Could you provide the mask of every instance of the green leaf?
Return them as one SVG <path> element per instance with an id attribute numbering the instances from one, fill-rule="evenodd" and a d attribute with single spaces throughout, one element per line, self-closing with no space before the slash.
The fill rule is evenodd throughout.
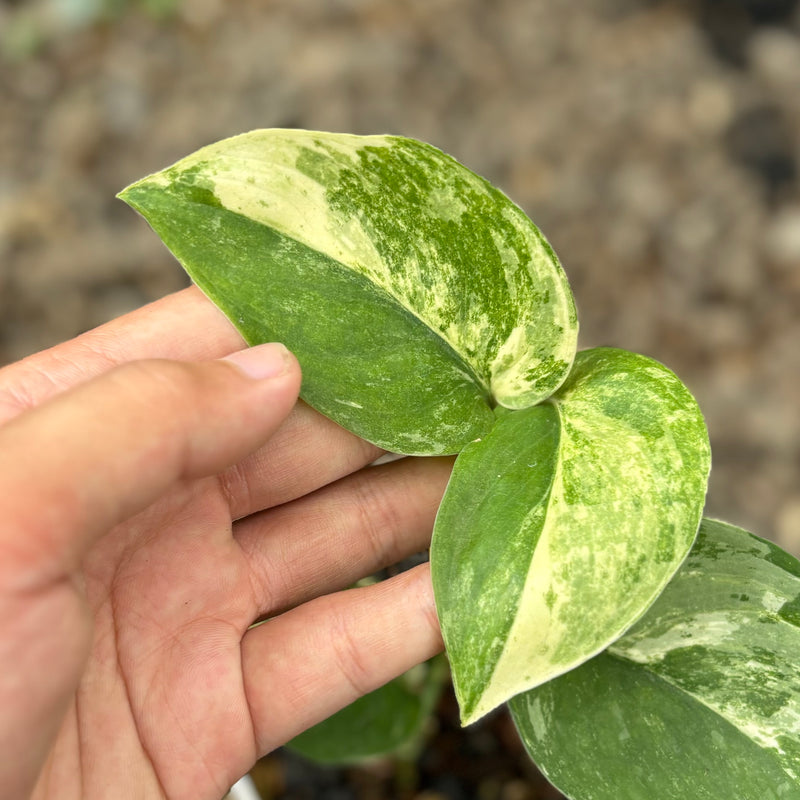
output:
<path id="1" fill-rule="evenodd" d="M 409 454 L 453 454 L 489 429 L 495 403 L 516 409 L 533 405 L 551 394 L 565 379 L 576 351 L 577 323 L 572 295 L 557 258 L 536 227 L 504 194 L 442 152 L 415 140 L 389 136 L 364 137 L 293 130 L 259 130 L 216 143 L 127 188 L 119 196 L 145 217 L 208 297 L 219 306 L 250 344 L 279 339 L 297 354 L 304 372 L 303 398 L 351 431 L 388 449 Z"/>
<path id="2" fill-rule="evenodd" d="M 609 650 L 570 673 L 512 700 L 510 706 L 520 734 L 533 759 L 554 783 L 576 800 L 639 800 L 645 796 L 665 800 L 793 800 L 800 796 L 800 562 L 773 545 L 726 523 L 704 520 L 696 543 L 684 565 L 644 617 Z"/>
<path id="3" fill-rule="evenodd" d="M 702 416 L 691 394 L 668 369 L 646 357 L 614 349 L 600 348 L 579 353 L 566 384 L 545 404 L 500 416 L 492 432 L 460 453 L 436 521 L 430 553 L 437 607 L 464 723 L 470 723 L 514 695 L 565 672 L 600 652 L 639 618 L 671 578 L 691 547 L 701 518 L 710 462 L 707 433 Z"/>
<path id="4" fill-rule="evenodd" d="M 370 693 L 293 739 L 287 747 L 314 761 L 327 764 L 355 764 L 368 759 L 393 753 L 420 737 L 424 726 L 440 695 L 446 670 L 437 658 L 427 664 L 421 665 Z"/>

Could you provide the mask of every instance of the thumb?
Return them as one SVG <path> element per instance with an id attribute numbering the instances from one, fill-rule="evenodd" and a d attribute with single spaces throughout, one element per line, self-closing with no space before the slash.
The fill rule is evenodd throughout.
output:
<path id="1" fill-rule="evenodd" d="M 0 509 L 4 522 L 0 532 L 3 572 L 19 588 L 33 588 L 71 573 L 92 543 L 112 526 L 151 504 L 176 481 L 216 474 L 258 448 L 279 426 L 296 402 L 300 384 L 300 366 L 282 344 L 265 344 L 212 362 L 140 361 L 126 364 L 63 394 L 0 428 Z"/>

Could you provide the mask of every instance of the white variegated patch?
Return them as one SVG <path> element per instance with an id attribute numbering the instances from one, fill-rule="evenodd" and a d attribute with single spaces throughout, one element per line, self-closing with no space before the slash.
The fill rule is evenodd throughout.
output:
<path id="1" fill-rule="evenodd" d="M 685 565 L 645 617 L 633 629 L 608 649 L 614 656 L 642 666 L 713 711 L 760 746 L 776 752 L 788 774 L 800 782 L 800 682 L 797 661 L 800 650 L 800 630 L 794 620 L 780 617 L 783 607 L 800 599 L 800 578 L 766 559 L 776 548 L 733 526 L 706 520 L 702 536 Z"/>
<path id="2" fill-rule="evenodd" d="M 691 797 L 725 800 L 793 800 L 800 795 L 800 684 L 796 660 L 800 647 L 800 563 L 771 544 L 731 525 L 704 519 L 696 543 L 680 570 L 644 616 L 606 651 L 568 673 L 510 700 L 512 715 L 528 751 L 545 774 L 569 797 L 605 800 L 646 797 L 675 800 Z"/>
<path id="3" fill-rule="evenodd" d="M 205 147 L 170 168 L 145 180 L 164 189 L 181 181 L 191 181 L 211 192 L 222 207 L 277 231 L 321 253 L 377 286 L 447 344 L 496 403 L 513 408 L 527 407 L 547 397 L 564 380 L 575 353 L 577 322 L 572 294 L 555 255 L 526 215 L 486 182 L 434 148 L 412 140 L 389 136 L 365 136 L 278 129 L 255 131 Z M 464 234 L 454 234 L 453 247 L 465 247 L 465 254 L 452 251 L 422 224 L 436 222 L 469 232 L 482 214 L 495 244 L 489 253 L 484 249 L 465 262 L 470 246 Z M 425 187 L 403 185 L 403 170 L 418 166 L 423 173 Z M 337 205 L 331 196 L 351 184 L 357 207 Z M 387 220 L 395 226 L 391 247 L 377 235 Z M 395 152 L 403 163 L 391 173 L 384 165 Z M 509 226 L 504 234 L 492 227 L 496 219 Z M 404 190 L 415 193 L 403 204 Z M 373 207 L 367 209 L 362 197 L 367 195 Z"/>
<path id="4" fill-rule="evenodd" d="M 485 528 L 490 521 L 485 509 L 498 491 L 486 496 L 474 450 L 468 467 L 475 475 L 474 502 L 479 514 L 473 521 L 463 499 L 470 497 L 456 462 L 459 487 L 455 507 L 450 507 L 446 493 L 440 513 L 444 527 L 454 530 L 461 578 L 452 589 L 453 578 L 437 581 L 437 560 L 447 559 L 438 519 L 432 549 L 435 589 L 465 724 L 474 721 L 511 697 L 566 672 L 602 651 L 640 617 L 674 574 L 691 546 L 700 521 L 709 467 L 709 448 L 705 426 L 695 402 L 673 374 L 645 357 L 603 348 L 578 354 L 574 375 L 548 403 L 557 411 L 559 433 L 550 488 L 545 496 L 534 498 L 522 517 L 511 519 L 497 507 L 497 531 Z M 524 552 L 528 536 L 527 560 L 500 558 L 479 581 L 470 576 L 477 570 L 464 560 L 475 551 L 462 544 L 472 537 L 497 537 L 499 555 L 511 540 L 520 540 L 514 552 Z M 498 585 L 521 587 L 508 601 L 507 609 L 496 607 L 482 610 L 481 597 L 463 596 L 491 580 Z M 503 447 L 509 459 L 534 460 L 542 456 L 528 451 L 516 428 L 506 439 L 492 434 L 485 449 Z M 499 647 L 482 643 L 474 648 L 455 641 L 459 630 L 469 627 L 501 643 Z M 528 436 L 536 448 L 542 436 L 533 417 Z M 519 419 L 513 415 L 499 420 L 497 431 Z M 489 671 L 485 665 L 486 658 L 494 658 Z M 492 464 L 502 458 L 494 452 Z"/>
<path id="5" fill-rule="evenodd" d="M 687 647 L 712 647 L 719 646 L 735 638 L 743 623 L 738 615 L 728 612 L 703 612 L 678 621 L 666 630 L 655 632 L 651 635 L 641 630 L 635 635 L 629 635 L 610 649 L 615 654 L 640 664 L 652 664 L 660 662 L 672 651 Z"/>

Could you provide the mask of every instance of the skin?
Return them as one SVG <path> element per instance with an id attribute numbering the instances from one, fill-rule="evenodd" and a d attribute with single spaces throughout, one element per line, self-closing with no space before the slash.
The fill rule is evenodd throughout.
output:
<path id="1" fill-rule="evenodd" d="M 346 589 L 358 579 L 428 546 L 434 516 L 452 466 L 449 459 L 407 459 L 376 467 L 368 466 L 381 452 L 297 401 L 301 372 L 294 358 L 274 344 L 246 351 L 239 335 L 197 289 L 191 287 L 67 343 L 0 370 L 0 797 L 218 799 L 261 756 L 360 696 L 442 649 L 427 564 L 365 589 Z"/>

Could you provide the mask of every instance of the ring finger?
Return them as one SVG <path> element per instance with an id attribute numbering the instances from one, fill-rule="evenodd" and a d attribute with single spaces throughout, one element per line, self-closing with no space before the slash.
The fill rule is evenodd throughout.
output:
<path id="1" fill-rule="evenodd" d="M 436 512 L 452 468 L 452 458 L 407 458 L 392 463 L 361 470 L 296 501 L 247 518 L 235 526 L 234 535 L 252 568 L 252 578 L 257 589 L 260 616 L 271 615 L 321 595 L 347 587 L 362 578 L 428 547 Z"/>

